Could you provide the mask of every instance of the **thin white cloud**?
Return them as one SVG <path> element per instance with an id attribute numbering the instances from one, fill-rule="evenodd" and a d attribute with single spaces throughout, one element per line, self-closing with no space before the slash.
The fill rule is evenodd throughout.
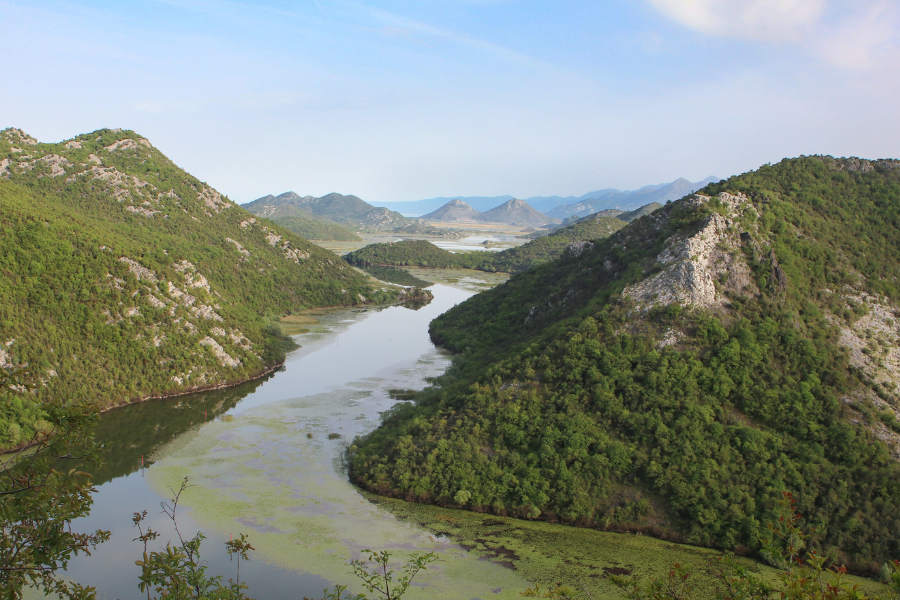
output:
<path id="1" fill-rule="evenodd" d="M 645 0 L 672 20 L 700 32 L 716 36 L 778 44 L 797 45 L 834 65 L 853 70 L 861 70 L 896 65 L 900 59 L 900 0 L 877 0 L 866 2 L 855 2 L 845 0 Z"/>
<path id="2" fill-rule="evenodd" d="M 744 1 L 726 0 L 648 0 L 658 9 L 678 22 L 704 33 L 770 41 L 788 41 L 798 34 L 802 33 L 821 19 L 825 6 L 825 0 L 748 0 Z"/>
<path id="3" fill-rule="evenodd" d="M 481 51 L 488 55 L 510 62 L 533 66 L 546 67 L 551 65 L 547 62 L 516 51 L 499 44 L 479 39 L 397 15 L 383 10 L 353 2 L 348 4 L 365 11 L 372 17 L 387 25 L 384 31 L 390 35 L 396 35 L 401 32 L 405 35 L 413 34 L 424 37 L 433 37 L 446 40 Z"/>

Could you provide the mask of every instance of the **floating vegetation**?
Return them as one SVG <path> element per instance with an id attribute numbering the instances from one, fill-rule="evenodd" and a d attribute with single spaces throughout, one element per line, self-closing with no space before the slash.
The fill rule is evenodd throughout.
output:
<path id="1" fill-rule="evenodd" d="M 608 582 L 607 574 L 635 575 L 645 578 L 662 576 L 677 562 L 701 574 L 721 554 L 713 550 L 674 543 L 638 534 L 606 532 L 538 521 L 530 521 L 408 502 L 364 492 L 364 496 L 380 508 L 394 514 L 399 520 L 414 524 L 430 532 L 437 538 L 445 538 L 478 557 L 514 570 L 528 581 L 550 587 L 558 583 L 585 589 L 595 598 L 624 598 L 623 592 Z M 777 583 L 777 570 L 746 558 L 737 558 L 738 562 L 773 585 Z M 714 582 L 710 577 L 697 580 L 696 600 L 715 598 Z M 856 577 L 850 578 L 868 593 L 883 592 L 885 588 L 872 580 Z"/>
<path id="2" fill-rule="evenodd" d="M 328 434 L 328 439 L 331 440 L 339 439 L 342 437 L 341 434 L 334 432 Z"/>
<path id="3" fill-rule="evenodd" d="M 282 317 L 279 321 L 280 328 L 283 333 L 290 336 L 303 334 L 310 331 L 310 327 L 318 324 L 320 320 L 305 314 L 303 315 L 290 315 Z"/>

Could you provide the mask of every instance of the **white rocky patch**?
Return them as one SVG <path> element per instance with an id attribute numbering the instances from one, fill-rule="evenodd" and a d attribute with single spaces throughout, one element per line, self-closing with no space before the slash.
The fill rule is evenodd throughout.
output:
<path id="1" fill-rule="evenodd" d="M 88 158 L 89 162 L 90 162 L 96 165 L 100 165 L 102 164 L 102 160 L 98 157 L 95 154 L 91 153 Z"/>
<path id="2" fill-rule="evenodd" d="M 218 327 L 213 327 L 211 330 L 212 335 L 216 336 L 217 337 L 222 338 L 226 337 L 226 333 L 222 328 Z"/>
<path id="3" fill-rule="evenodd" d="M 129 271 L 140 281 L 157 282 L 157 278 L 154 272 L 144 267 L 135 261 L 124 256 L 119 258 L 119 262 L 125 263 L 129 267 Z"/>
<path id="4" fill-rule="evenodd" d="M 675 329 L 669 327 L 662 337 L 656 344 L 657 349 L 661 349 L 666 347 L 675 345 L 678 341 L 684 337 L 682 333 Z"/>
<path id="5" fill-rule="evenodd" d="M 211 306 L 205 305 L 199 305 L 201 306 L 192 307 L 191 312 L 195 317 L 220 322 L 224 320 L 221 316 L 217 314 Z"/>
<path id="6" fill-rule="evenodd" d="M 233 344 L 238 345 L 244 349 L 248 351 L 251 347 L 249 339 L 246 338 L 243 333 L 238 330 L 231 330 L 229 333 L 229 337 Z"/>
<path id="7" fill-rule="evenodd" d="M 17 340 L 14 338 L 0 345 L 0 368 L 8 369 L 15 366 L 10 360 L 10 355 L 8 350 L 13 344 Z"/>
<path id="8" fill-rule="evenodd" d="M 0 160 L 0 177 L 4 177 L 9 178 L 9 170 L 8 168 L 11 163 L 10 159 L 3 158 L 5 159 Z"/>
<path id="9" fill-rule="evenodd" d="M 72 163 L 67 159 L 55 154 L 49 154 L 39 159 L 39 161 L 51 168 L 50 176 L 54 178 L 65 174 L 65 167 L 71 167 Z"/>
<path id="10" fill-rule="evenodd" d="M 224 240 L 232 244 L 237 248 L 238 252 L 246 257 L 250 257 L 250 252 L 247 250 L 237 241 L 227 237 Z"/>
<path id="11" fill-rule="evenodd" d="M 125 281 L 114 276 L 107 272 L 106 277 L 108 279 L 112 279 L 111 287 L 112 287 L 122 292 L 123 288 Z"/>
<path id="12" fill-rule="evenodd" d="M 245 229 L 256 223 L 258 221 L 254 218 L 249 218 L 251 219 L 245 220 L 240 222 L 240 226 Z"/>
<path id="13" fill-rule="evenodd" d="M 139 214 L 146 218 L 151 218 L 156 214 L 158 214 L 162 211 L 154 211 L 143 207 L 127 206 L 126 205 L 125 210 L 137 214 Z"/>
<path id="14" fill-rule="evenodd" d="M 717 197 L 729 214 L 728 218 L 716 212 L 707 218 L 700 230 L 690 237 L 673 236 L 667 240 L 664 250 L 657 256 L 657 261 L 665 267 L 660 273 L 626 288 L 622 293 L 636 301 L 639 311 L 644 312 L 657 305 L 680 304 L 695 307 L 713 308 L 723 306 L 727 299 L 715 283 L 723 277 L 732 279 L 731 286 L 740 290 L 753 286 L 750 275 L 750 269 L 741 253 L 739 237 L 733 227 L 736 218 L 742 215 L 744 211 L 756 211 L 746 197 L 722 193 Z M 707 203 L 711 198 L 697 194 L 690 201 L 696 204 Z"/>
<path id="15" fill-rule="evenodd" d="M 190 271 L 194 271 L 196 268 L 192 263 L 186 260 L 180 260 L 182 261 L 174 262 L 172 266 L 175 271 L 179 272 Z"/>
<path id="16" fill-rule="evenodd" d="M 17 128 L 8 128 L 3 133 L 9 143 L 14 144 L 19 143 L 27 145 L 36 145 L 39 141 L 29 135 L 22 130 Z"/>
<path id="17" fill-rule="evenodd" d="M 126 317 L 141 316 L 141 314 L 139 308 L 135 307 L 131 307 L 126 310 L 124 314 Z"/>
<path id="18" fill-rule="evenodd" d="M 222 366 L 227 366 L 233 368 L 239 367 L 241 365 L 241 361 L 231 356 L 221 347 L 217 341 L 210 337 L 206 336 L 198 342 L 202 345 L 210 347 L 216 357 Z"/>
<path id="19" fill-rule="evenodd" d="M 282 236 L 274 234 L 275 233 L 269 232 L 266 235 L 266 239 L 269 245 L 273 247 L 282 239 Z"/>
<path id="20" fill-rule="evenodd" d="M 104 182 L 111 188 L 113 196 L 120 202 L 132 195 L 132 192 L 139 197 L 144 197 L 145 195 L 143 188 L 147 188 L 151 190 L 156 190 L 155 186 L 146 181 L 140 179 L 136 177 L 125 174 L 112 167 L 93 166 L 90 170 L 84 172 L 83 174 L 93 174 L 93 180 L 99 180 Z"/>
<path id="21" fill-rule="evenodd" d="M 149 294 L 146 296 L 148 304 L 158 309 L 164 309 L 167 304 L 160 300 L 153 295 Z"/>
<path id="22" fill-rule="evenodd" d="M 136 141 L 130 138 L 125 138 L 127 139 L 119 140 L 110 145 L 103 148 L 109 152 L 113 152 L 118 150 L 122 150 L 137 149 L 138 145 Z"/>
<path id="23" fill-rule="evenodd" d="M 221 210 L 228 208 L 230 204 L 228 201 L 222 198 L 221 194 L 214 189 L 209 187 L 204 187 L 198 195 L 198 199 L 202 201 L 209 210 L 213 213 L 217 213 Z"/>
<path id="24" fill-rule="evenodd" d="M 850 351 L 850 364 L 863 372 L 875 383 L 880 385 L 896 396 L 900 395 L 900 317 L 900 310 L 890 305 L 887 299 L 848 288 L 842 297 L 857 304 L 864 304 L 869 311 L 848 327 L 842 327 L 839 343 Z"/>
<path id="25" fill-rule="evenodd" d="M 168 292 L 170 296 L 178 301 L 185 306 L 192 306 L 196 300 L 195 297 L 183 291 L 169 281 L 167 285 Z"/>
<path id="26" fill-rule="evenodd" d="M 185 287 L 204 289 L 208 293 L 212 293 L 207 279 L 201 274 L 197 273 L 192 275 L 185 273 Z"/>
<path id="27" fill-rule="evenodd" d="M 594 247 L 593 242 L 587 241 L 577 241 L 573 242 L 566 247 L 566 251 L 576 256 L 580 255 L 581 253 Z"/>
<path id="28" fill-rule="evenodd" d="M 73 140 L 71 141 L 70 141 L 65 144 L 65 148 L 68 150 L 81 149 L 82 147 L 82 142 L 78 140 Z"/>

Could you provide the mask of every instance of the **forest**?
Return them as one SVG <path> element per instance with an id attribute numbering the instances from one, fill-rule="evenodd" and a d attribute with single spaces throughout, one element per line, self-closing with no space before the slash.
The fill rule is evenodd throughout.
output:
<path id="1" fill-rule="evenodd" d="M 289 216 L 274 218 L 273 222 L 293 232 L 304 239 L 318 240 L 359 241 L 360 237 L 348 229 L 321 219 L 314 219 L 301 214 L 297 214 Z"/>
<path id="2" fill-rule="evenodd" d="M 508 283 L 474 297 L 431 322 L 432 339 L 457 353 L 451 370 L 412 402 L 396 405 L 376 431 L 355 441 L 348 454 L 355 483 L 381 494 L 486 512 L 613 530 L 643 531 L 666 539 L 750 553 L 759 551 L 763 523 L 771 521 L 784 492 L 793 490 L 799 511 L 813 528 L 809 546 L 860 572 L 875 573 L 885 561 L 900 556 L 900 463 L 876 433 L 884 422 L 899 433 L 897 388 L 878 383 L 854 365 L 840 339 L 868 310 L 849 298 L 864 293 L 896 308 L 900 297 L 897 267 L 900 262 L 900 162 L 815 157 L 792 158 L 706 187 L 707 201 L 685 198 L 636 221 L 593 246 L 515 275 Z M 727 292 L 728 273 L 713 283 L 728 300 L 714 307 L 658 303 L 646 310 L 626 290 L 662 271 L 664 251 L 707 226 L 716 215 L 731 215 L 726 234 L 741 241 L 733 256 L 749 265 L 746 293 Z M 741 194 L 752 208 L 736 219 L 716 195 L 722 192 Z M 887 352 L 882 340 L 873 340 L 871 352 Z"/>
<path id="3" fill-rule="evenodd" d="M 37 144 L 13 129 L 0 132 L 0 154 L 4 165 L 0 183 L 0 367 L 27 369 L 34 387 L 31 401 L 20 397 L 0 405 L 0 449 L 24 444 L 46 425 L 40 403 L 53 396 L 92 402 L 101 408 L 142 398 L 234 383 L 259 375 L 280 362 L 294 343 L 280 332 L 274 321 L 282 315 L 316 307 L 390 300 L 398 293 L 379 289 L 337 256 L 272 223 L 262 222 L 180 168 L 132 131 L 102 130 L 59 144 Z"/>

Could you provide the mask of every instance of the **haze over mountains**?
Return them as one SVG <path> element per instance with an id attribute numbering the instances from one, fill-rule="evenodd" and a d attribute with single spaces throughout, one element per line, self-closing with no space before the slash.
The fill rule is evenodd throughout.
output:
<path id="1" fill-rule="evenodd" d="M 411 202 L 370 204 L 356 196 L 333 193 L 321 197 L 303 196 L 291 191 L 276 195 L 266 195 L 242 206 L 252 213 L 273 220 L 310 239 L 352 239 L 353 231 L 372 230 L 403 232 L 413 226 L 424 226 L 426 221 L 467 222 L 478 221 L 504 223 L 529 227 L 551 225 L 608 210 L 624 212 L 679 199 L 719 179 L 711 176 L 697 183 L 681 178 L 666 184 L 651 185 L 632 191 L 607 189 L 590 192 L 579 197 L 534 197 L 522 200 L 510 196 L 453 198 L 435 198 Z M 309 219 L 324 224 L 317 227 Z"/>
<path id="2" fill-rule="evenodd" d="M 557 218 L 553 219 L 539 212 L 522 200 L 516 199 L 512 199 L 488 211 L 480 212 L 461 200 L 452 200 L 440 208 L 421 217 L 428 221 L 443 221 L 454 222 L 477 221 L 514 224 L 529 227 L 535 227 L 558 222 Z"/>
<path id="3" fill-rule="evenodd" d="M 572 196 L 536 196 L 523 199 L 531 207 L 553 218 L 563 219 L 571 215 L 584 216 L 608 208 L 630 210 L 654 202 L 664 202 L 678 199 L 701 188 L 709 183 L 719 181 L 718 177 L 711 176 L 701 181 L 691 182 L 683 178 L 667 183 L 646 186 L 637 190 L 625 191 L 614 189 L 605 189 L 589 192 L 578 197 Z M 439 197 L 407 202 L 372 202 L 374 206 L 389 208 L 408 216 L 419 216 L 434 211 L 452 200 L 461 200 L 477 211 L 487 211 L 515 198 L 509 195 L 488 197 L 474 196 Z"/>
<path id="4" fill-rule="evenodd" d="M 383 229 L 399 227 L 408 224 L 411 220 L 398 213 L 385 208 L 375 207 L 355 196 L 332 193 L 321 197 L 301 196 L 290 190 L 277 196 L 267 195 L 244 205 L 243 208 L 259 216 L 276 220 L 292 216 L 305 215 L 355 229 Z"/>

